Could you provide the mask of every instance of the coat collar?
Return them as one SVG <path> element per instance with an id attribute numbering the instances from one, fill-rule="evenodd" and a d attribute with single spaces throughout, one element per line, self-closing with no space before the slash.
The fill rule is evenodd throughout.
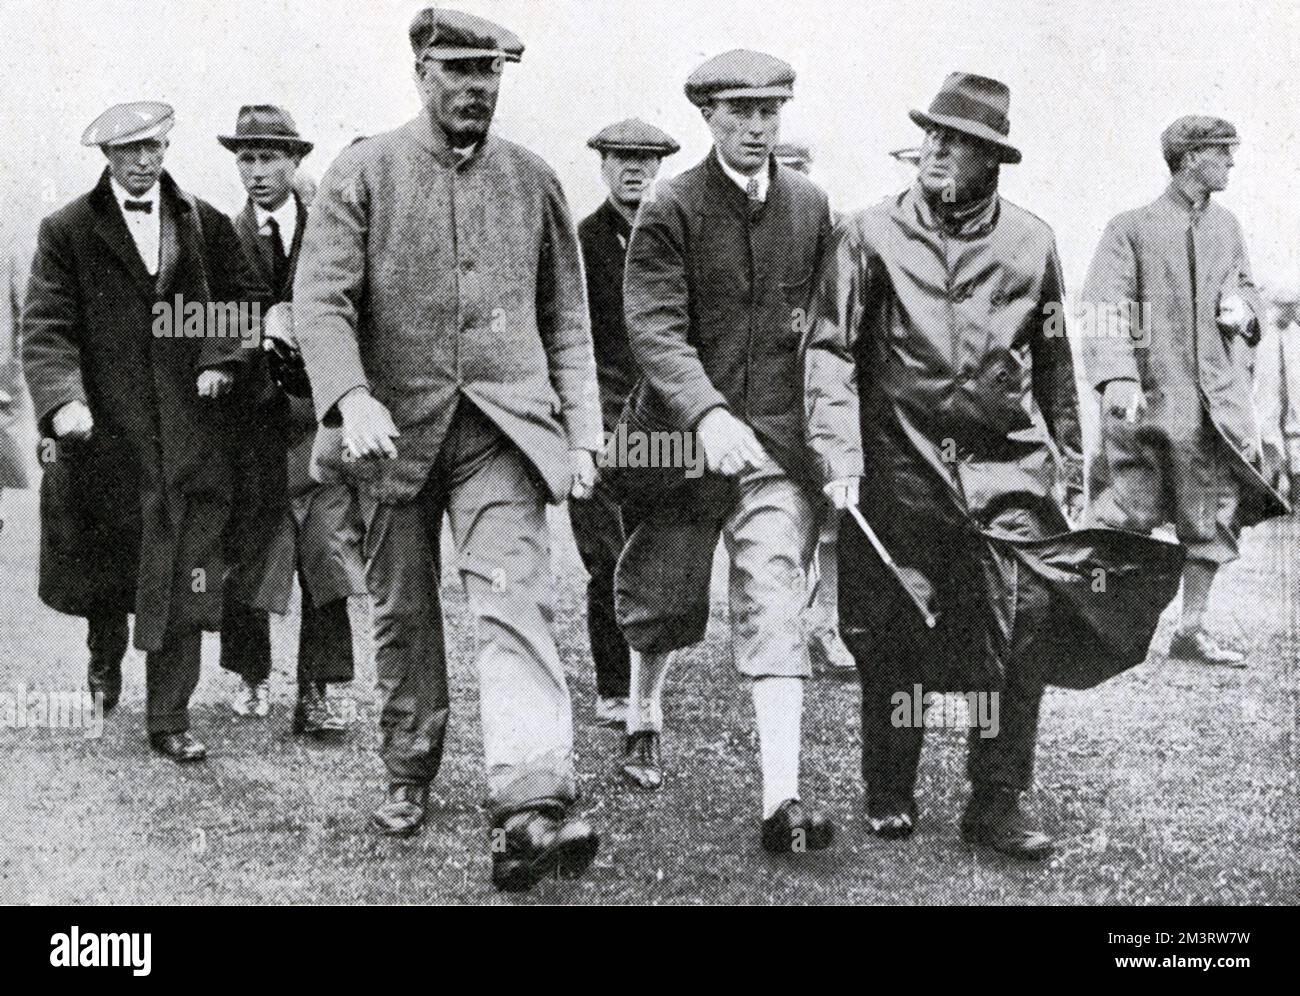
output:
<path id="1" fill-rule="evenodd" d="M 968 216 L 962 217 L 955 222 L 946 222 L 937 216 L 918 182 L 907 191 L 903 198 L 903 209 L 907 216 L 922 228 L 932 232 L 942 232 L 950 238 L 973 239 L 986 236 L 996 227 L 1000 214 L 1000 196 L 996 192 L 977 208 L 972 208 Z"/>
<path id="2" fill-rule="evenodd" d="M 236 228 L 241 240 L 264 280 L 270 285 L 274 269 L 274 263 L 271 257 L 271 249 L 266 239 L 261 236 L 255 205 L 248 198 L 236 221 Z M 295 189 L 291 195 L 296 202 L 298 213 L 298 222 L 289 255 L 291 273 L 296 252 L 301 243 L 307 219 L 307 207 Z"/>
<path id="3" fill-rule="evenodd" d="M 495 147 L 496 141 L 494 134 L 490 131 L 467 158 L 462 161 L 456 151 L 448 144 L 445 133 L 434 125 L 431 117 L 427 111 L 420 114 L 404 127 L 408 134 L 417 144 L 429 151 L 440 164 L 448 168 L 463 169 L 489 156 Z"/>
<path id="4" fill-rule="evenodd" d="M 1208 211 L 1212 203 L 1212 195 L 1207 197 L 1203 204 L 1197 205 L 1175 181 L 1171 180 L 1159 202 L 1163 202 L 1175 209 L 1183 215 L 1201 217 Z"/>
<path id="5" fill-rule="evenodd" d="M 715 150 L 711 150 L 703 165 L 707 179 L 713 192 L 710 197 L 740 211 L 748 211 L 748 198 L 745 191 L 723 170 Z M 769 181 L 767 197 L 759 211 L 759 216 L 772 209 L 773 205 L 785 196 L 788 180 L 783 176 L 785 168 L 778 165 L 774 157 L 768 159 Z"/>
<path id="6" fill-rule="evenodd" d="M 196 208 L 193 198 L 180 189 L 168 172 L 163 172 L 160 179 L 160 265 L 157 277 L 150 276 L 141 259 L 118 206 L 111 185 L 111 176 L 107 167 L 90 196 L 90 204 L 96 216 L 94 231 L 124 267 L 144 296 L 150 298 L 169 289 L 178 264 L 182 234 L 192 226 L 190 219 Z"/>

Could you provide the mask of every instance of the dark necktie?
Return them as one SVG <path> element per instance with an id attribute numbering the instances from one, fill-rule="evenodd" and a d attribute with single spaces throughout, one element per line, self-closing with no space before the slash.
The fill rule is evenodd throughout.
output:
<path id="1" fill-rule="evenodd" d="M 748 212 L 751 221 L 757 220 L 763 209 L 764 202 L 760 197 L 760 185 L 757 177 L 750 177 L 746 188 Z"/>
<path id="2" fill-rule="evenodd" d="M 125 199 L 123 203 L 126 211 L 135 212 L 139 212 L 148 214 L 152 213 L 152 207 L 153 205 L 151 201 L 141 201 Z"/>
<path id="3" fill-rule="evenodd" d="M 272 250 L 273 268 L 273 276 L 276 286 L 277 293 L 283 284 L 286 276 L 288 265 L 288 258 L 285 252 L 279 226 L 275 218 L 271 217 L 267 221 Z"/>

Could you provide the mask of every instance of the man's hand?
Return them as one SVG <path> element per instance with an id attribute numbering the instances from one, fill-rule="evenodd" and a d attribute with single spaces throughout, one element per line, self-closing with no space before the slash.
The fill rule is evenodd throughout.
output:
<path id="1" fill-rule="evenodd" d="M 1136 424 L 1138 418 L 1146 409 L 1147 405 L 1145 397 L 1137 382 L 1125 378 L 1108 381 L 1104 389 L 1102 403 L 1104 413 L 1123 418 L 1131 424 Z"/>
<path id="2" fill-rule="evenodd" d="M 197 379 L 197 389 L 199 397 L 209 399 L 219 398 L 229 393 L 234 383 L 234 376 L 227 371 L 215 368 L 201 371 Z"/>
<path id="3" fill-rule="evenodd" d="M 856 507 L 859 503 L 859 478 L 855 477 L 836 479 L 826 485 L 823 490 L 835 510 L 842 510 L 852 507 Z"/>
<path id="4" fill-rule="evenodd" d="M 1245 332 L 1253 316 L 1252 312 L 1248 304 L 1239 296 L 1234 294 L 1222 298 L 1220 302 L 1217 320 L 1219 325 L 1240 334 Z"/>
<path id="5" fill-rule="evenodd" d="M 353 459 L 384 458 L 393 459 L 397 458 L 397 449 L 393 440 L 400 435 L 387 408 L 370 394 L 366 388 L 356 388 L 342 397 L 337 404 L 343 423 L 343 444 L 346 458 Z"/>
<path id="6" fill-rule="evenodd" d="M 1083 523 L 1085 508 L 1083 491 L 1073 487 L 1066 487 L 1064 501 L 1064 513 L 1068 523 L 1073 530 L 1081 527 Z"/>
<path id="7" fill-rule="evenodd" d="M 78 441 L 88 439 L 93 429 L 93 419 L 90 411 L 86 404 L 80 401 L 71 401 L 62 406 L 55 414 L 52 421 L 52 427 L 56 438 Z"/>
<path id="8" fill-rule="evenodd" d="M 571 496 L 576 499 L 585 499 L 590 497 L 594 491 L 597 475 L 597 470 L 594 457 L 590 450 L 583 449 L 569 449 L 569 459 L 571 471 Z"/>
<path id="9" fill-rule="evenodd" d="M 707 467 L 712 472 L 728 476 L 738 476 L 748 467 L 757 469 L 770 459 L 750 427 L 738 419 L 724 408 L 715 408 L 706 414 L 697 426 L 697 436 L 705 454 Z"/>

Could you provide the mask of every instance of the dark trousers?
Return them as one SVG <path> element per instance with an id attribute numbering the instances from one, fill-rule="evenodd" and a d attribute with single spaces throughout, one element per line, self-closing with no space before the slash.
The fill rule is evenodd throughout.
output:
<path id="1" fill-rule="evenodd" d="M 305 687 L 309 684 L 344 683 L 352 681 L 354 670 L 353 642 L 346 599 L 341 599 L 319 606 L 313 606 L 308 590 L 303 591 L 297 671 L 299 687 Z M 270 618 L 267 612 L 246 605 L 233 598 L 227 587 L 222 626 L 220 667 L 239 675 L 251 685 L 267 681 L 271 670 Z"/>
<path id="2" fill-rule="evenodd" d="M 1036 630 L 1048 613 L 1051 594 L 1043 582 L 1022 572 L 1015 592 L 1016 609 L 1006 661 L 1005 678 L 998 692 L 998 728 L 995 736 L 983 737 L 979 728 L 972 725 L 968 741 L 967 774 L 975 789 L 1004 788 L 1019 792 L 1030 788 L 1045 670 Z M 920 676 L 915 661 L 881 661 L 859 656 L 851 642 L 862 685 L 862 771 L 872 806 L 880 807 L 913 799 L 925 727 L 893 723 L 900 709 L 894 696 L 904 693 L 908 717 L 914 714 L 910 703 Z"/>
<path id="3" fill-rule="evenodd" d="M 146 653 L 146 713 L 147 731 L 150 735 L 185 732 L 190 727 L 188 703 L 199 681 L 201 660 L 202 630 L 198 628 L 172 629 L 167 630 L 161 649 Z M 120 663 L 126 651 L 129 633 L 128 614 L 118 611 L 96 612 L 88 617 L 88 644 L 93 662 L 97 659 L 106 664 Z"/>
<path id="4" fill-rule="evenodd" d="M 91 661 L 91 670 L 97 670 L 120 665 L 125 655 L 129 640 L 129 614 L 115 609 L 96 611 L 88 616 L 88 632 L 87 643 Z"/>
<path id="5" fill-rule="evenodd" d="M 190 728 L 188 704 L 200 678 L 202 630 L 198 628 L 187 628 L 182 630 L 168 629 L 160 650 L 148 652 L 146 656 L 147 727 L 149 735 L 184 732 Z"/>
<path id="6" fill-rule="evenodd" d="M 625 537 L 618 506 L 607 484 L 600 483 L 590 498 L 583 500 L 571 499 L 569 503 L 570 518 L 580 556 L 589 575 L 587 594 L 587 624 L 591 651 L 595 667 L 597 693 L 604 698 L 626 698 L 629 694 L 630 670 L 629 648 L 617 623 L 615 612 L 615 570 L 625 542 Z"/>

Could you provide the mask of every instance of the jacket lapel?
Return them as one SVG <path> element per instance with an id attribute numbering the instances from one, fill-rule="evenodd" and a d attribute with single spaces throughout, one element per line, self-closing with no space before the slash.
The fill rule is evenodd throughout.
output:
<path id="1" fill-rule="evenodd" d="M 96 218 L 94 232 L 118 260 L 143 296 L 151 300 L 154 292 L 154 278 L 149 275 L 137 248 L 109 186 L 109 174 L 106 170 L 95 190 L 93 196 Z"/>
<path id="2" fill-rule="evenodd" d="M 160 198 L 161 225 L 160 230 L 160 263 L 156 285 L 158 297 L 165 298 L 174 283 L 180 252 L 180 243 L 178 229 L 177 206 L 168 198 L 164 196 Z"/>
<path id="3" fill-rule="evenodd" d="M 291 246 L 286 274 L 286 286 L 281 289 L 281 296 L 288 301 L 292 298 L 293 283 L 300 251 L 303 241 L 308 218 L 308 209 L 296 192 L 293 195 L 297 203 L 298 211 L 298 222 L 293 241 Z"/>
<path id="4" fill-rule="evenodd" d="M 273 278 L 273 264 L 267 242 L 260 234 L 253 202 L 249 199 L 238 217 L 236 226 L 238 234 L 249 258 L 253 262 L 266 286 L 271 287 Z"/>

